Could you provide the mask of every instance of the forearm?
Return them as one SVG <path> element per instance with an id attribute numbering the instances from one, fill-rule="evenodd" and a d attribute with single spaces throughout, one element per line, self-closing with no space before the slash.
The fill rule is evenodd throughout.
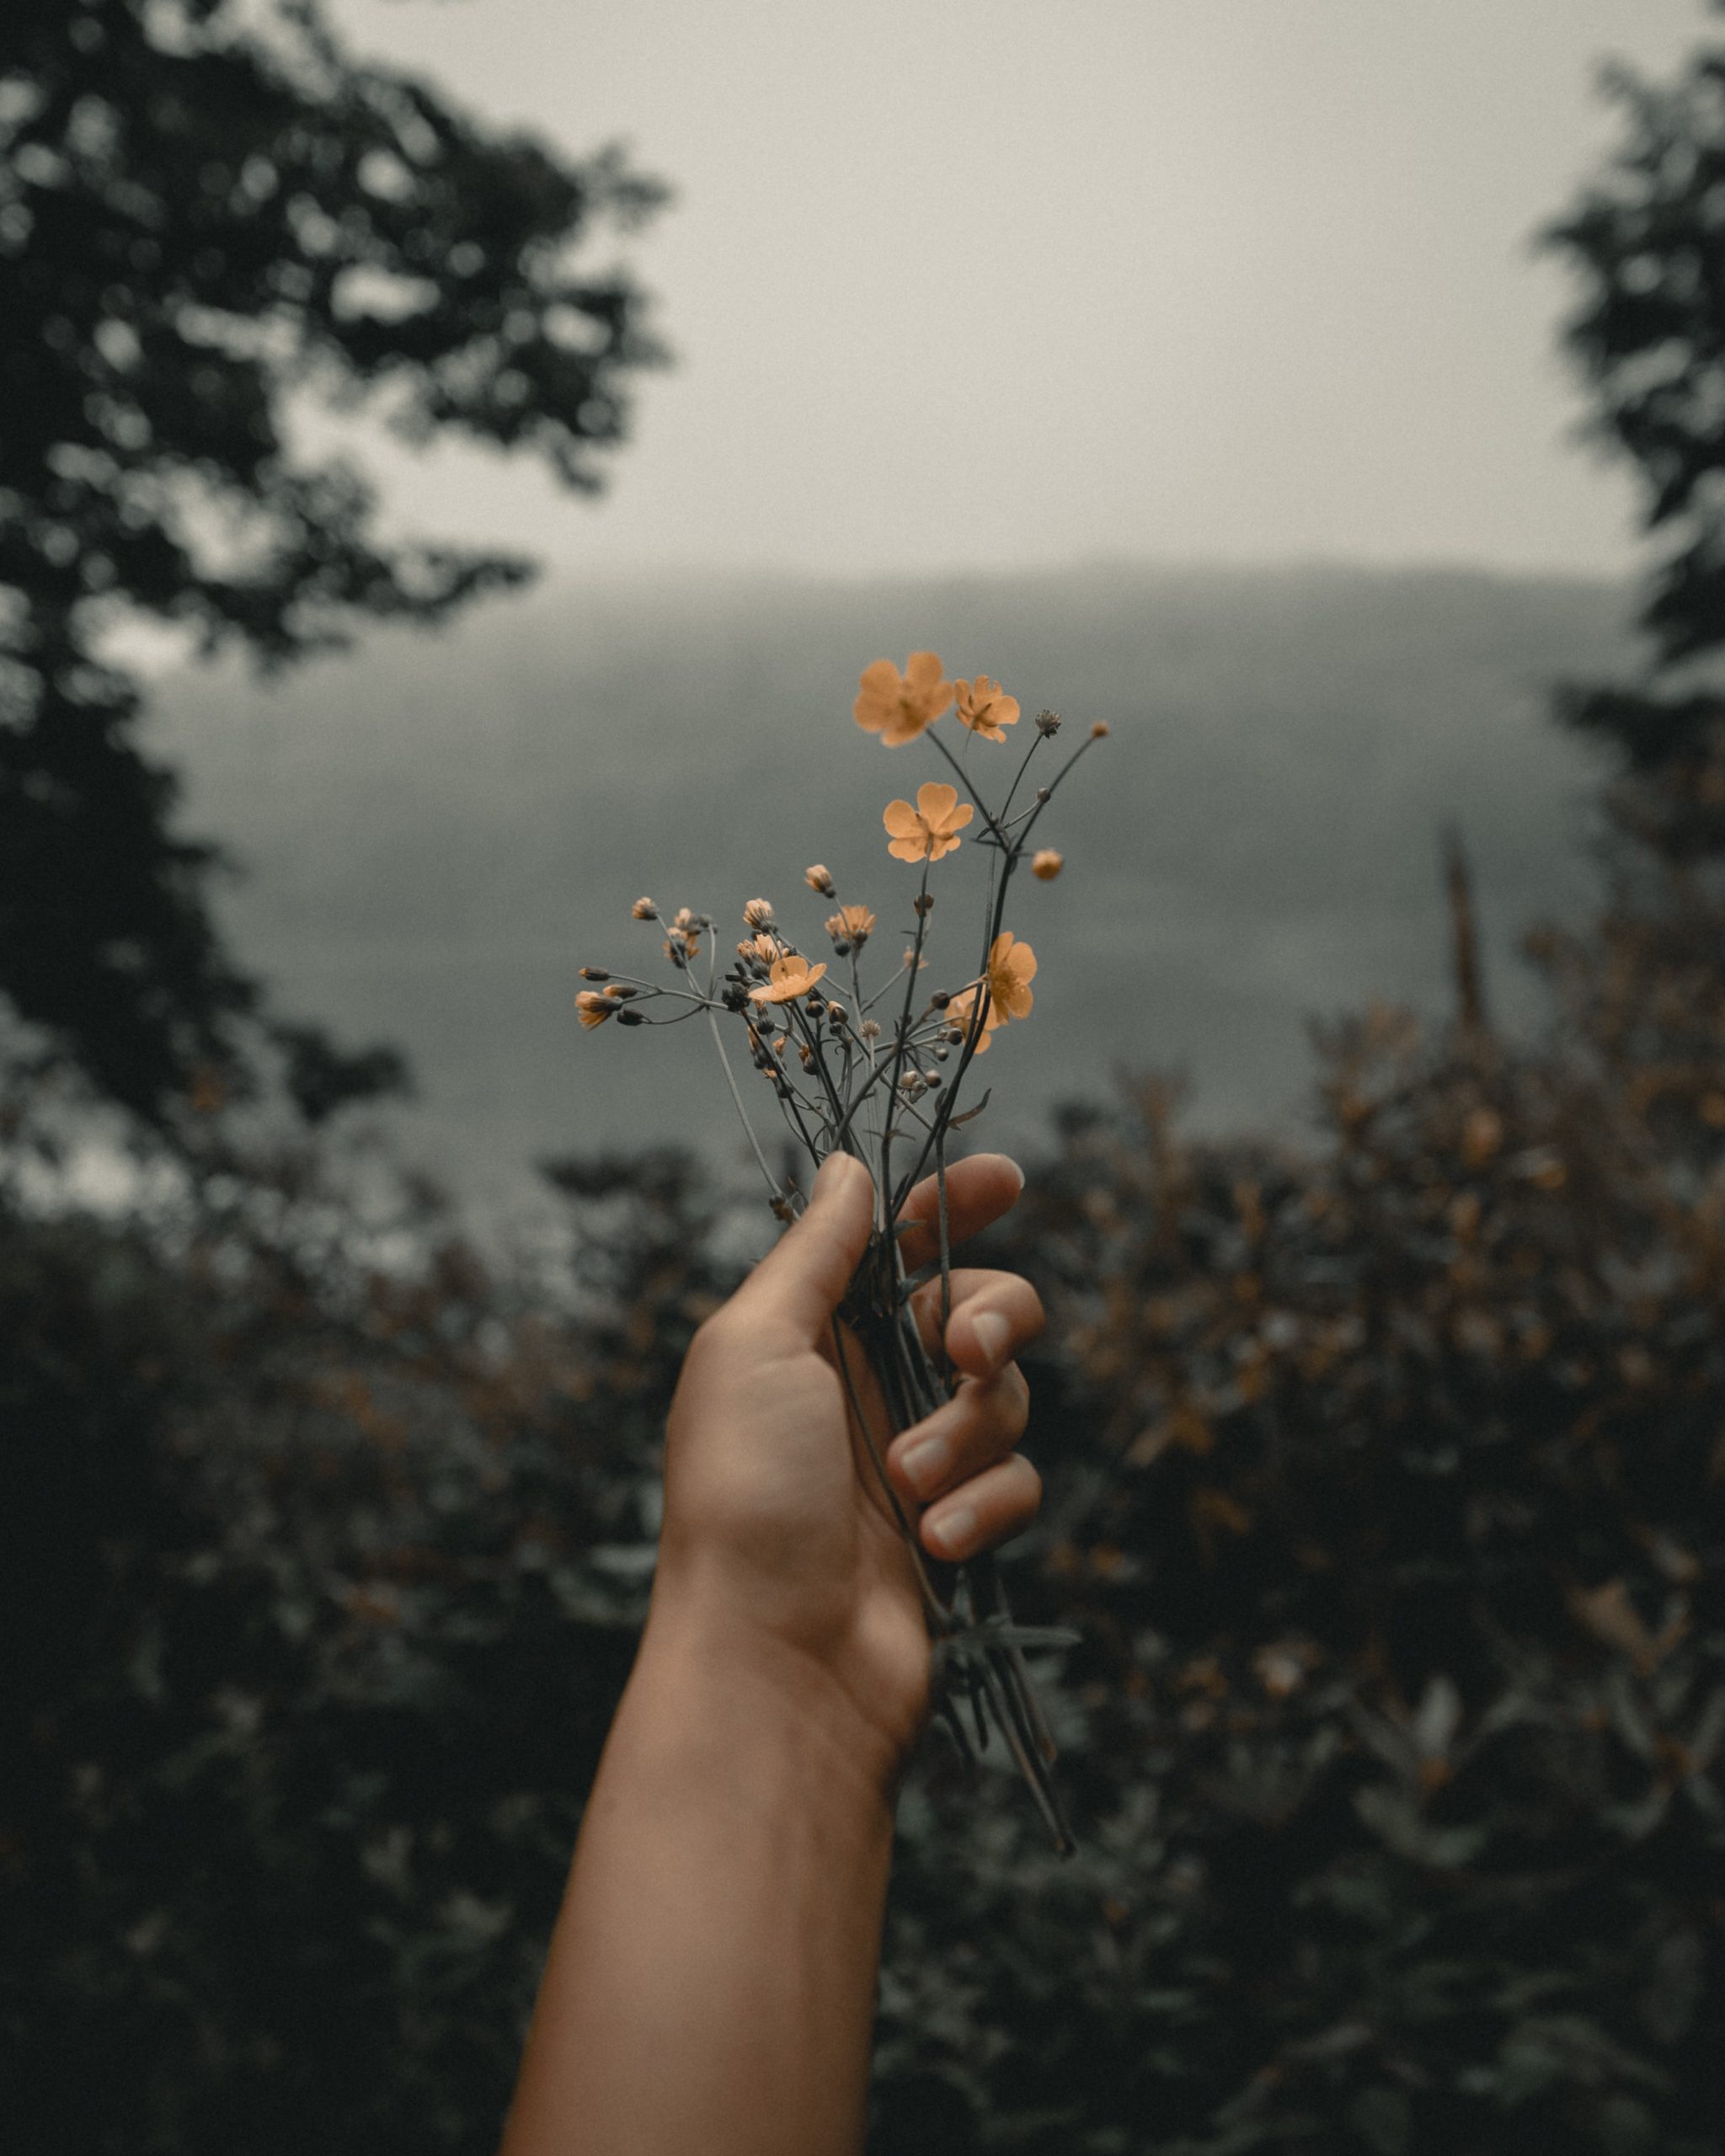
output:
<path id="1" fill-rule="evenodd" d="M 656 1611 L 609 1738 L 585 1816 L 551 1950 L 503 2152 L 509 2156 L 852 2156 L 862 2147 L 877 1966 L 893 1830 L 889 1780 L 818 1703 L 800 1699 L 782 1669 L 705 1645 L 697 1625 Z"/>

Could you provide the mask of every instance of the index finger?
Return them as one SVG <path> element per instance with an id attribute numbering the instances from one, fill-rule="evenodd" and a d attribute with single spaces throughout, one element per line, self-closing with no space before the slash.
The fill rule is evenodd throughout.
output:
<path id="1" fill-rule="evenodd" d="M 1009 1211 L 1023 1191 L 1025 1176 L 1016 1162 L 1003 1154 L 988 1153 L 971 1155 L 949 1165 L 946 1171 L 948 1241 L 953 1246 L 986 1227 Z M 914 1187 L 901 1210 L 900 1223 L 915 1223 L 900 1237 L 905 1269 L 912 1273 L 940 1257 L 938 1178 L 931 1175 Z"/>

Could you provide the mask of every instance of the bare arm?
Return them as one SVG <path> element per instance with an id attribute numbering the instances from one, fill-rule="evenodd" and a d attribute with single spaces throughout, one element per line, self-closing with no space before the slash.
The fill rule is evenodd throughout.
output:
<path id="1" fill-rule="evenodd" d="M 585 1817 L 503 2147 L 510 2156 L 852 2156 L 862 2144 L 871 2031 L 896 1785 L 928 1706 L 928 1644 L 911 1568 L 868 1467 L 830 1358 L 830 1318 L 868 1235 L 870 1192 L 866 1170 L 842 1158 L 823 1169 L 809 1212 L 699 1336 L 686 1365 L 668 1430 L 665 1521 L 651 1614 Z M 1024 1425 L 1025 1389 L 1009 1358 L 1042 1322 L 1033 1292 L 1012 1275 L 959 1273 L 948 1343 L 966 1380 L 953 1400 L 891 1448 L 894 1483 L 936 1556 L 969 1556 L 1023 1528 L 1040 1500 L 1035 1471 L 1012 1450 Z M 971 1230 L 1008 1208 L 1020 1183 L 1012 1163 L 983 1155 L 950 1171 L 954 1226 Z M 941 1439 L 919 1478 L 907 1460 L 919 1438 Z M 941 1523 L 958 1520 L 964 1539 L 943 1545 Z M 870 1416 L 879 1406 L 859 1368 Z"/>

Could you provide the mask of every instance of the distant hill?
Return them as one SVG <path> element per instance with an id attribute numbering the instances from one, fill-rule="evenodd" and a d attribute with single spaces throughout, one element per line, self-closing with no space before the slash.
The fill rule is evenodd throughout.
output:
<path id="1" fill-rule="evenodd" d="M 879 818 L 884 800 L 940 772 L 926 747 L 886 752 L 850 721 L 856 675 L 873 658 L 932 646 L 953 671 L 996 673 L 1024 703 L 1114 729 L 1057 804 L 1048 836 L 1068 854 L 1065 876 L 1017 898 L 1012 923 L 1041 953 L 1035 1016 L 991 1055 L 997 1135 L 1033 1131 L 1051 1098 L 1100 1094 L 1118 1063 L 1188 1070 L 1195 1115 L 1208 1124 L 1297 1118 L 1310 1082 L 1303 1021 L 1381 995 L 1440 1010 L 1448 995 L 1436 835 L 1453 819 L 1472 849 L 1496 1005 L 1525 1023 L 1537 1003 L 1514 947 L 1530 919 L 1584 908 L 1592 885 L 1584 849 L 1594 765 L 1545 718 L 1545 686 L 1626 664 L 1627 596 L 1612 585 L 1458 571 L 1177 571 L 1103 566 L 1065 573 L 859 585 L 713 579 L 598 589 L 548 584 L 432 637 L 390 631 L 267 688 L 222 669 L 161 681 L 152 738 L 188 775 L 186 828 L 220 837 L 249 872 L 222 900 L 237 947 L 297 1007 L 355 1037 L 394 1038 L 409 1051 L 421 1082 L 417 1138 L 434 1163 L 483 1204 L 512 1202 L 535 1155 L 677 1137 L 731 1153 L 729 1110 L 700 1033 L 580 1035 L 571 1007 L 579 963 L 645 963 L 658 944 L 628 913 L 638 893 L 730 915 L 758 892 L 819 923 L 800 870 L 820 858 L 889 923 L 907 916 L 913 872 L 887 858 Z"/>

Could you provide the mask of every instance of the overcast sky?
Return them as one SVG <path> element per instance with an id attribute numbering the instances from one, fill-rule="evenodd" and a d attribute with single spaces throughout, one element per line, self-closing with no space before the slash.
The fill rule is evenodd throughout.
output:
<path id="1" fill-rule="evenodd" d="M 425 72 L 489 118 L 530 124 L 575 152 L 617 139 L 676 190 L 653 230 L 628 244 L 677 365 L 640 382 L 633 439 L 600 504 L 563 498 L 537 476 L 468 452 L 379 460 L 406 522 L 513 540 L 572 568 L 761 565 L 842 574 L 1135 559 L 1474 561 L 1514 568 L 1624 570 L 1636 560 L 1629 479 L 1573 440 L 1583 406 L 1553 348 L 1567 284 L 1530 244 L 1614 136 L 1593 78 L 1607 54 L 1665 73 L 1706 28 L 1699 0 L 332 0 L 332 13 L 360 50 Z"/>

